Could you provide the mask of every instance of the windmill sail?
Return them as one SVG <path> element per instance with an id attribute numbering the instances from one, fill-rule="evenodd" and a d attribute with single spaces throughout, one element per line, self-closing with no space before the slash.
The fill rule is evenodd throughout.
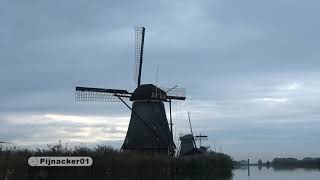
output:
<path id="1" fill-rule="evenodd" d="M 188 118 L 191 132 L 192 138 L 193 136 L 193 141 L 195 148 L 197 148 L 196 145 L 193 132 L 191 123 L 189 111 L 188 114 Z"/>
<path id="2" fill-rule="evenodd" d="M 202 144 L 200 143 L 205 140 L 205 141 L 208 140 L 208 136 L 206 135 L 201 135 L 201 132 L 200 134 L 195 136 L 195 140 L 199 140 L 199 146 L 201 149 Z"/>
<path id="3" fill-rule="evenodd" d="M 142 63 L 143 59 L 143 53 L 144 41 L 145 31 L 145 27 L 135 27 L 135 58 L 134 75 L 134 80 L 137 85 L 140 86 L 141 82 Z"/>
<path id="4" fill-rule="evenodd" d="M 109 89 L 96 88 L 84 87 L 76 87 L 76 100 L 79 101 L 91 101 L 110 102 L 121 102 L 119 98 L 117 97 L 121 97 L 123 99 L 128 100 L 131 96 L 131 92 L 130 94 L 127 90 Z"/>
<path id="5" fill-rule="evenodd" d="M 168 100 L 169 99 L 184 100 L 186 99 L 186 90 L 187 89 L 178 87 L 170 88 L 165 87 L 161 87 L 159 88 L 166 92 Z"/>

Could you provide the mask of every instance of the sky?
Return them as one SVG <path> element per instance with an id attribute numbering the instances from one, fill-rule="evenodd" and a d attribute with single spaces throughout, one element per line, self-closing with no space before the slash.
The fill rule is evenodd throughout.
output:
<path id="1" fill-rule="evenodd" d="M 37 147 L 60 142 L 72 145 L 85 144 L 90 146 L 105 144 L 120 148 L 124 139 L 130 118 L 130 112 L 122 103 L 75 102 L 75 86 L 86 86 L 123 89 L 133 91 L 136 86 L 133 80 L 134 54 L 134 26 L 146 26 L 142 83 L 155 83 L 158 67 L 158 85 L 171 87 L 176 85 L 187 88 L 187 100 L 173 103 L 174 136 L 177 144 L 180 134 L 189 133 L 187 112 L 190 112 L 194 132 L 208 135 L 209 139 L 203 143 L 214 150 L 228 153 L 235 159 L 270 160 L 275 157 L 319 157 L 320 115 L 320 63 L 319 58 L 320 26 L 318 22 L 320 1 L 276 0 L 263 1 L 245 0 L 208 0 L 194 1 L 188 0 L 164 1 L 110 1 L 84 0 L 30 1 L 0 0 L 0 141 L 7 141 L 22 147 Z"/>

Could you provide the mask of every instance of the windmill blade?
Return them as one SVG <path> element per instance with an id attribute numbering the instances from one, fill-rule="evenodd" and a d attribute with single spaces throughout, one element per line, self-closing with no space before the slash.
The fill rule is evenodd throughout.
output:
<path id="1" fill-rule="evenodd" d="M 184 88 L 182 88 L 175 86 L 171 88 L 164 87 L 160 87 L 160 89 L 161 89 L 167 93 L 167 98 L 170 99 L 181 100 L 185 100 L 186 98 L 186 89 Z"/>
<path id="2" fill-rule="evenodd" d="M 110 102 L 121 102 L 121 100 L 117 97 L 119 96 L 120 97 L 124 100 L 128 100 L 131 96 L 132 93 L 130 93 L 126 90 L 110 89 L 95 88 L 85 87 L 76 87 L 76 100 L 79 101 L 91 101 Z"/>
<path id="3" fill-rule="evenodd" d="M 194 136 L 191 123 L 190 114 L 188 111 L 188 118 L 191 132 L 193 138 L 193 142 L 196 149 L 197 148 Z"/>
<path id="4" fill-rule="evenodd" d="M 192 136 L 193 134 L 193 132 L 191 123 L 190 116 L 189 112 L 188 111 L 188 116 L 189 124 L 191 132 Z"/>
<path id="5" fill-rule="evenodd" d="M 144 39 L 145 33 L 145 27 L 135 27 L 135 57 L 134 74 L 134 80 L 137 85 L 140 86 L 141 82 L 141 73 L 142 69 L 143 55 Z"/>

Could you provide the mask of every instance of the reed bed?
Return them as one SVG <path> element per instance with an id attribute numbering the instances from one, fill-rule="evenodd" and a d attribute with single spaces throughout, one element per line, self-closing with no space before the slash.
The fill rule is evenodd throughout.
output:
<path id="1" fill-rule="evenodd" d="M 222 153 L 209 152 L 205 154 L 179 158 L 156 154 L 145 154 L 133 152 L 123 152 L 113 148 L 111 146 L 99 145 L 93 148 L 89 148 L 84 145 L 69 148 L 59 143 L 55 145 L 48 145 L 49 148 L 32 150 L 28 149 L 21 149 L 16 147 L 6 148 L 0 147 L 0 180 L 7 178 L 8 180 L 19 179 L 46 179 L 50 180 L 73 179 L 77 180 L 88 179 L 95 179 L 99 180 L 108 179 L 137 179 L 141 180 L 146 179 L 175 179 L 180 176 L 195 176 L 221 178 L 228 178 L 232 176 L 232 157 Z M 93 165 L 89 167 L 30 167 L 27 162 L 30 156 L 90 156 L 93 160 Z"/>

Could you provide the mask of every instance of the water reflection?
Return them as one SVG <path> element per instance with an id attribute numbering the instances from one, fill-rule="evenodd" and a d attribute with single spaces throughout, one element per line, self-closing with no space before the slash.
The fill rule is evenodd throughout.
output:
<path id="1" fill-rule="evenodd" d="M 228 177 L 217 177 L 213 175 L 190 175 L 186 176 L 177 175 L 170 177 L 150 177 L 145 176 L 135 177 L 128 177 L 108 178 L 106 179 L 115 180 L 233 180 L 232 175 Z"/>
<path id="2" fill-rule="evenodd" d="M 277 168 L 261 166 L 260 167 L 256 166 L 250 167 L 250 168 L 249 172 L 247 167 L 242 168 L 233 170 L 233 176 L 231 177 L 219 178 L 212 176 L 200 176 L 202 175 L 194 176 L 176 176 L 170 179 L 171 180 L 250 180 L 303 180 L 301 179 L 310 180 L 319 180 L 320 176 L 320 170 L 318 169 L 312 169 L 290 168 Z M 248 171 L 250 175 L 249 177 L 248 175 Z"/>
<path id="3" fill-rule="evenodd" d="M 319 169 L 311 169 L 291 168 L 281 168 L 265 167 L 251 166 L 250 169 L 250 176 L 248 176 L 248 172 L 247 168 L 237 169 L 233 170 L 233 176 L 232 180 L 249 180 L 247 179 L 254 180 L 299 180 L 303 179 L 310 180 L 319 180 L 320 174 L 320 173 Z"/>
<path id="4" fill-rule="evenodd" d="M 102 180 L 106 179 L 111 180 L 250 180 L 299 180 L 303 179 L 308 180 L 319 180 L 320 174 L 320 170 L 316 169 L 286 168 L 277 168 L 261 166 L 251 166 L 250 169 L 246 167 L 235 169 L 233 170 L 232 174 L 228 174 L 223 176 L 219 175 L 217 178 L 217 174 L 212 173 L 210 174 L 197 173 L 196 175 L 185 175 L 174 175 L 164 174 L 160 176 L 150 172 L 141 171 L 134 176 L 129 176 L 123 173 L 123 177 L 115 177 L 110 174 L 106 174 L 102 177 L 98 178 L 89 178 L 92 179 L 97 179 Z M 0 171 L 0 179 L 5 179 L 3 175 L 4 175 L 5 171 Z M 50 178 L 51 176 L 54 177 L 54 174 L 50 174 L 52 175 L 47 178 L 40 178 L 43 179 L 56 179 L 54 178 Z M 17 179 L 24 179 L 22 175 L 21 178 L 14 178 Z M 29 179 L 35 179 L 34 177 Z"/>
<path id="5" fill-rule="evenodd" d="M 179 176 L 175 177 L 175 179 L 173 180 L 232 180 L 232 177 L 223 177 L 225 178 L 219 177 L 219 178 L 212 176 L 203 176 L 197 175 L 199 176 Z"/>

